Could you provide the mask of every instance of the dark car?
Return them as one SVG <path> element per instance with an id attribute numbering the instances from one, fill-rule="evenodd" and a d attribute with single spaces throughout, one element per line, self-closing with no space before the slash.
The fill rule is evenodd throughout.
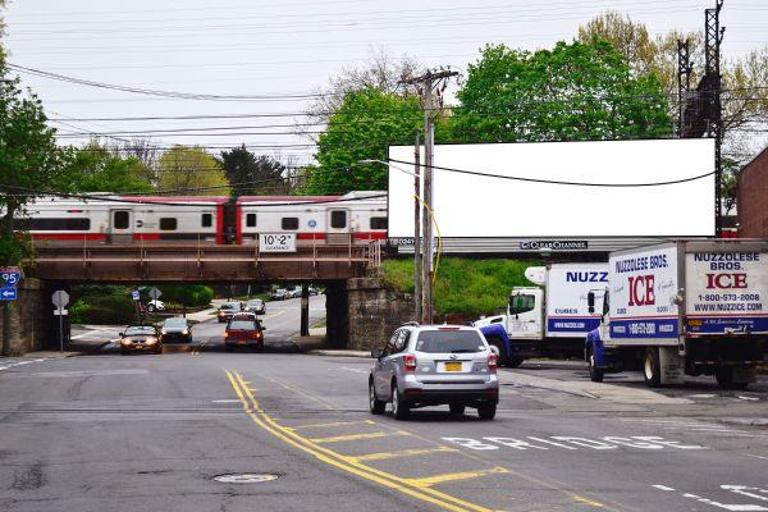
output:
<path id="1" fill-rule="evenodd" d="M 161 329 L 161 339 L 164 343 L 171 342 L 183 342 L 192 343 L 192 331 L 191 326 L 186 318 L 180 317 L 173 317 L 165 320 Z"/>
<path id="2" fill-rule="evenodd" d="M 236 347 L 251 347 L 255 348 L 259 351 L 263 350 L 264 344 L 264 337 L 263 332 L 265 329 L 254 313 L 243 313 L 234 315 L 227 325 L 224 335 L 224 344 L 226 350 L 232 350 Z"/>
<path id="3" fill-rule="evenodd" d="M 234 314 L 241 312 L 243 308 L 241 303 L 236 301 L 226 302 L 221 305 L 218 312 L 218 322 L 221 323 L 226 322 L 230 320 Z"/>
<path id="4" fill-rule="evenodd" d="M 162 353 L 162 342 L 160 334 L 155 326 L 151 325 L 129 325 L 120 335 L 121 338 L 120 343 L 121 354 L 126 354 L 134 352 L 152 352 L 158 354 Z"/>

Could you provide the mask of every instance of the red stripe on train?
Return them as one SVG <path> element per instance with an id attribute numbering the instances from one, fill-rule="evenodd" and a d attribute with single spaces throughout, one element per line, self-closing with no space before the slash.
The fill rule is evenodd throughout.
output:
<path id="1" fill-rule="evenodd" d="M 107 240 L 107 235 L 102 233 L 33 233 L 31 237 L 35 240 Z"/>
<path id="2" fill-rule="evenodd" d="M 133 233 L 133 240 L 139 241 L 142 240 L 148 240 L 153 241 L 162 239 L 160 233 Z"/>

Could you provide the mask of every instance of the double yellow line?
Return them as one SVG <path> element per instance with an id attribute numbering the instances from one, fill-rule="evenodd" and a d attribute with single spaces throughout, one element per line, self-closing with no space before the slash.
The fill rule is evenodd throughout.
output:
<path id="1" fill-rule="evenodd" d="M 376 469 L 361 463 L 356 457 L 346 456 L 321 446 L 316 442 L 297 433 L 291 428 L 280 425 L 262 409 L 242 375 L 237 372 L 227 370 L 226 374 L 245 411 L 257 425 L 287 444 L 312 455 L 319 460 L 329 465 L 419 500 L 430 503 L 448 511 L 457 512 L 494 512 L 490 509 L 430 488 L 431 482 L 413 481 Z"/>

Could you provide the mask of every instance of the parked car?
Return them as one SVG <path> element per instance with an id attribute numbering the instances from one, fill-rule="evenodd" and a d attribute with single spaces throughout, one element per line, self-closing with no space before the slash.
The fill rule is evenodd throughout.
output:
<path id="1" fill-rule="evenodd" d="M 273 300 L 285 300 L 289 298 L 290 298 L 289 290 L 280 288 L 275 290 L 270 293 L 270 299 Z"/>
<path id="2" fill-rule="evenodd" d="M 309 295 L 312 296 L 316 296 L 320 294 L 320 290 L 317 287 L 311 286 L 309 288 Z"/>
<path id="3" fill-rule="evenodd" d="M 289 298 L 300 298 L 302 295 L 302 286 L 298 286 L 288 290 L 289 296 Z"/>
<path id="4" fill-rule="evenodd" d="M 255 314 L 251 313 L 239 313 L 234 315 L 227 325 L 224 334 L 224 341 L 225 349 L 230 351 L 237 347 L 251 347 L 255 348 L 259 351 L 263 350 L 264 344 L 264 339 L 263 332 L 265 329 Z"/>
<path id="5" fill-rule="evenodd" d="M 122 354 L 127 354 L 133 352 L 153 352 L 157 354 L 162 354 L 162 342 L 160 334 L 155 326 L 151 325 L 129 325 L 120 335 L 120 349 Z"/>
<path id="6" fill-rule="evenodd" d="M 157 299 L 147 301 L 146 308 L 148 312 L 165 311 L 166 308 L 165 303 Z"/>
<path id="7" fill-rule="evenodd" d="M 239 301 L 224 302 L 220 307 L 217 316 L 219 324 L 230 320 L 234 314 L 241 312 L 243 310 L 242 305 Z"/>
<path id="8" fill-rule="evenodd" d="M 467 407 L 476 408 L 481 419 L 491 419 L 495 417 L 499 393 L 499 382 L 497 376 L 498 354 L 492 350 L 479 330 L 473 327 L 441 325 L 437 326 L 409 324 L 397 329 L 382 350 L 374 348 L 371 354 L 376 360 L 371 370 L 369 380 L 369 405 L 372 414 L 382 414 L 390 401 L 395 419 L 406 419 L 413 408 L 445 404 L 449 405 L 452 414 L 462 415 Z"/>
<path id="9" fill-rule="evenodd" d="M 252 299 L 247 301 L 246 304 L 245 311 L 251 312 L 257 314 L 262 315 L 266 313 L 266 306 L 263 300 L 258 298 Z"/>
<path id="10" fill-rule="evenodd" d="M 164 343 L 176 341 L 180 341 L 190 343 L 192 342 L 192 328 L 187 319 L 182 317 L 174 317 L 164 320 L 161 330 L 161 341 Z"/>

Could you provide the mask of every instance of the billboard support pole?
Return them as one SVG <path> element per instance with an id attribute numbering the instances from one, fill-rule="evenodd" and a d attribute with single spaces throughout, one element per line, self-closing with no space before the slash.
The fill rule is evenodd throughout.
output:
<path id="1" fill-rule="evenodd" d="M 421 236 L 421 203 L 420 160 L 421 146 L 420 135 L 417 131 L 415 139 L 414 154 L 414 172 L 415 176 L 414 181 L 414 279 L 414 319 L 421 322 L 422 316 L 422 264 L 423 258 L 421 254 L 422 245 L 420 240 Z"/>

